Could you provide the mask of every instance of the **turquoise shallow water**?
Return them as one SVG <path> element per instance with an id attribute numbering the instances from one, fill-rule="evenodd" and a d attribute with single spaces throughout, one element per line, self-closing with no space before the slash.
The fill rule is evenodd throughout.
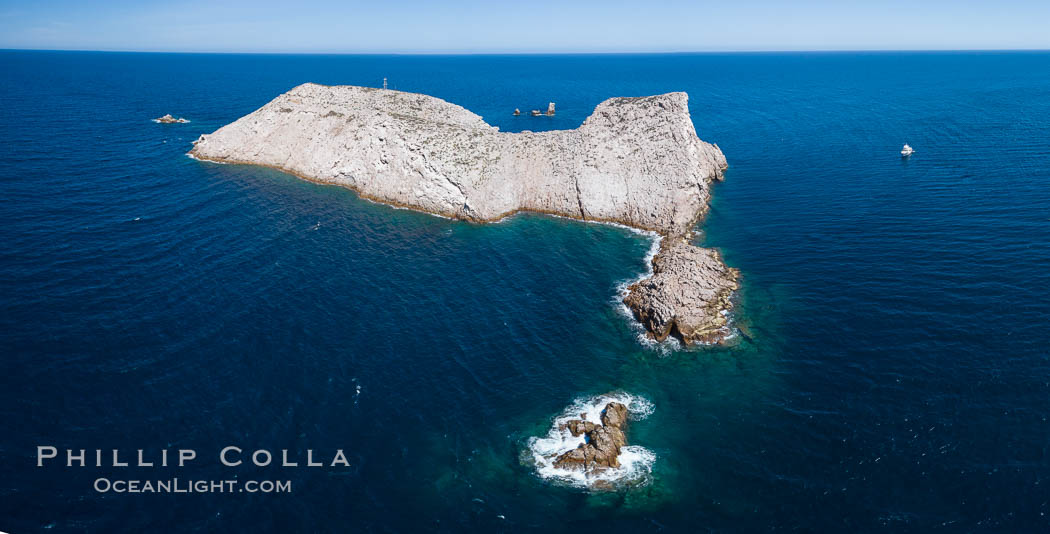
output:
<path id="1" fill-rule="evenodd" d="M 0 205 L 0 531 L 287 531 L 502 531 L 637 530 L 1040 531 L 1047 526 L 1050 294 L 1050 53 L 765 54 L 594 56 L 285 56 L 0 52 L 0 173 L 4 200 Z M 624 229 L 525 214 L 491 226 L 460 223 L 362 201 L 348 190 L 311 184 L 268 169 L 207 164 L 184 157 L 192 141 L 303 82 L 379 85 L 384 75 L 396 89 L 430 93 L 473 110 L 504 130 L 574 128 L 606 97 L 686 90 L 700 138 L 720 144 L 732 167 L 718 186 L 700 238 L 743 272 L 736 319 L 749 335 L 730 347 L 675 352 L 644 346 L 614 301 L 618 285 L 643 273 L 648 239 Z M 213 457 L 220 447 L 346 450 L 351 469 L 233 470 L 239 478 L 292 479 L 292 495 L 99 495 L 90 489 L 97 476 L 130 476 L 112 468 L 35 468 L 37 444 L 69 448 L 195 448 L 203 458 L 191 467 L 135 474 L 139 477 L 229 478 Z M 550 484 L 519 460 L 524 445 L 575 399 L 621 390 L 648 398 L 654 413 L 631 426 L 630 439 L 656 454 L 649 484 L 618 492 L 592 493 Z M 557 101 L 556 118 L 510 117 L 510 110 L 542 107 Z M 157 125 L 148 120 L 166 113 L 188 117 L 189 125 Z M 919 151 L 903 162 L 897 153 L 906 141 Z"/>

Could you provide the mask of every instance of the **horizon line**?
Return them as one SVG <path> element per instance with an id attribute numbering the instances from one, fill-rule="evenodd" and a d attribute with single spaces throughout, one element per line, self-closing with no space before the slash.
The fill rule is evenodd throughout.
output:
<path id="1" fill-rule="evenodd" d="M 885 53 L 990 52 L 1050 52 L 1050 48 L 974 48 L 888 49 L 874 48 L 812 49 L 718 49 L 695 50 L 579 51 L 461 51 L 454 50 L 438 51 L 244 51 L 142 50 L 118 49 L 34 48 L 10 48 L 0 47 L 0 51 L 33 52 L 54 52 L 174 54 L 229 55 L 332 55 L 405 56 L 438 55 L 449 56 L 481 56 L 492 55 L 509 56 L 554 55 L 675 55 L 698 54 L 746 54 L 779 53 Z"/>

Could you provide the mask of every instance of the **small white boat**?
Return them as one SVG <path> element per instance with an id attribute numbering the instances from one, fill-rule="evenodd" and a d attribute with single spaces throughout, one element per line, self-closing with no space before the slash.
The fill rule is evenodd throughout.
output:
<path id="1" fill-rule="evenodd" d="M 902 157 L 907 157 L 914 153 L 914 149 L 907 144 L 904 144 L 903 149 L 902 147 L 901 153 Z"/>

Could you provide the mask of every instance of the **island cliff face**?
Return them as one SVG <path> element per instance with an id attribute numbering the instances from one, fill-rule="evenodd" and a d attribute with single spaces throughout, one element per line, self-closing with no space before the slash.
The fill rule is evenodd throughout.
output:
<path id="1" fill-rule="evenodd" d="M 481 117 L 461 107 L 427 95 L 352 86 L 324 86 L 310 83 L 298 86 L 252 113 L 197 140 L 190 154 L 204 160 L 265 165 L 315 181 L 346 186 L 373 200 L 468 221 L 494 221 L 523 210 L 587 220 L 614 222 L 668 236 L 662 249 L 682 252 L 666 258 L 663 251 L 654 260 L 654 277 L 634 285 L 625 301 L 658 340 L 672 334 L 686 342 L 719 340 L 710 332 L 725 330 L 726 287 L 735 288 L 736 273 L 707 251 L 691 246 L 682 239 L 706 209 L 710 181 L 721 178 L 727 163 L 719 148 L 698 139 L 688 112 L 687 95 L 681 92 L 638 98 L 613 98 L 605 101 L 575 130 L 505 133 L 485 123 Z M 698 265 L 688 263 L 693 256 L 710 260 Z"/>

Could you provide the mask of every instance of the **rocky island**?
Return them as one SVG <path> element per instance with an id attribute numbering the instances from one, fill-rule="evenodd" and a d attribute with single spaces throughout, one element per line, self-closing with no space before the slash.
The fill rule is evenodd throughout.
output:
<path id="1" fill-rule="evenodd" d="M 727 320 L 731 292 L 737 287 L 737 272 L 725 266 L 716 252 L 689 244 L 690 229 L 706 211 L 710 182 L 721 179 L 727 163 L 718 147 L 699 140 L 689 115 L 685 92 L 633 98 L 612 98 L 601 103 L 577 130 L 503 133 L 466 109 L 429 95 L 353 86 L 326 86 L 309 83 L 291 89 L 252 113 L 195 141 L 190 154 L 200 160 L 265 165 L 314 181 L 348 187 L 371 200 L 458 219 L 481 222 L 497 220 L 524 210 L 590 221 L 611 222 L 658 233 L 663 238 L 660 251 L 653 259 L 653 275 L 630 286 L 624 301 L 657 341 L 672 335 L 685 343 L 721 341 L 728 333 Z"/>
<path id="2" fill-rule="evenodd" d="M 608 403 L 601 412 L 600 421 L 596 423 L 585 419 L 586 414 L 581 414 L 582 419 L 575 419 L 559 425 L 559 430 L 568 430 L 573 437 L 584 436 L 585 440 L 575 448 L 558 456 L 553 467 L 564 469 L 582 469 L 586 471 L 620 467 L 619 457 L 623 448 L 627 444 L 624 428 L 626 426 L 628 411 L 624 404 L 614 401 Z"/>
<path id="3" fill-rule="evenodd" d="M 540 477 L 554 482 L 597 490 L 609 490 L 621 487 L 647 483 L 656 457 L 655 453 L 638 444 L 628 444 L 627 433 L 628 421 L 642 421 L 653 411 L 654 407 L 647 399 L 624 392 L 612 392 L 592 397 L 577 399 L 563 412 L 554 418 L 547 435 L 529 438 L 521 456 L 523 464 L 533 466 Z"/>
<path id="4" fill-rule="evenodd" d="M 153 122 L 164 124 L 182 123 L 186 123 L 191 122 L 184 118 L 177 118 L 169 114 L 165 114 L 164 116 L 154 119 L 153 118 Z"/>

